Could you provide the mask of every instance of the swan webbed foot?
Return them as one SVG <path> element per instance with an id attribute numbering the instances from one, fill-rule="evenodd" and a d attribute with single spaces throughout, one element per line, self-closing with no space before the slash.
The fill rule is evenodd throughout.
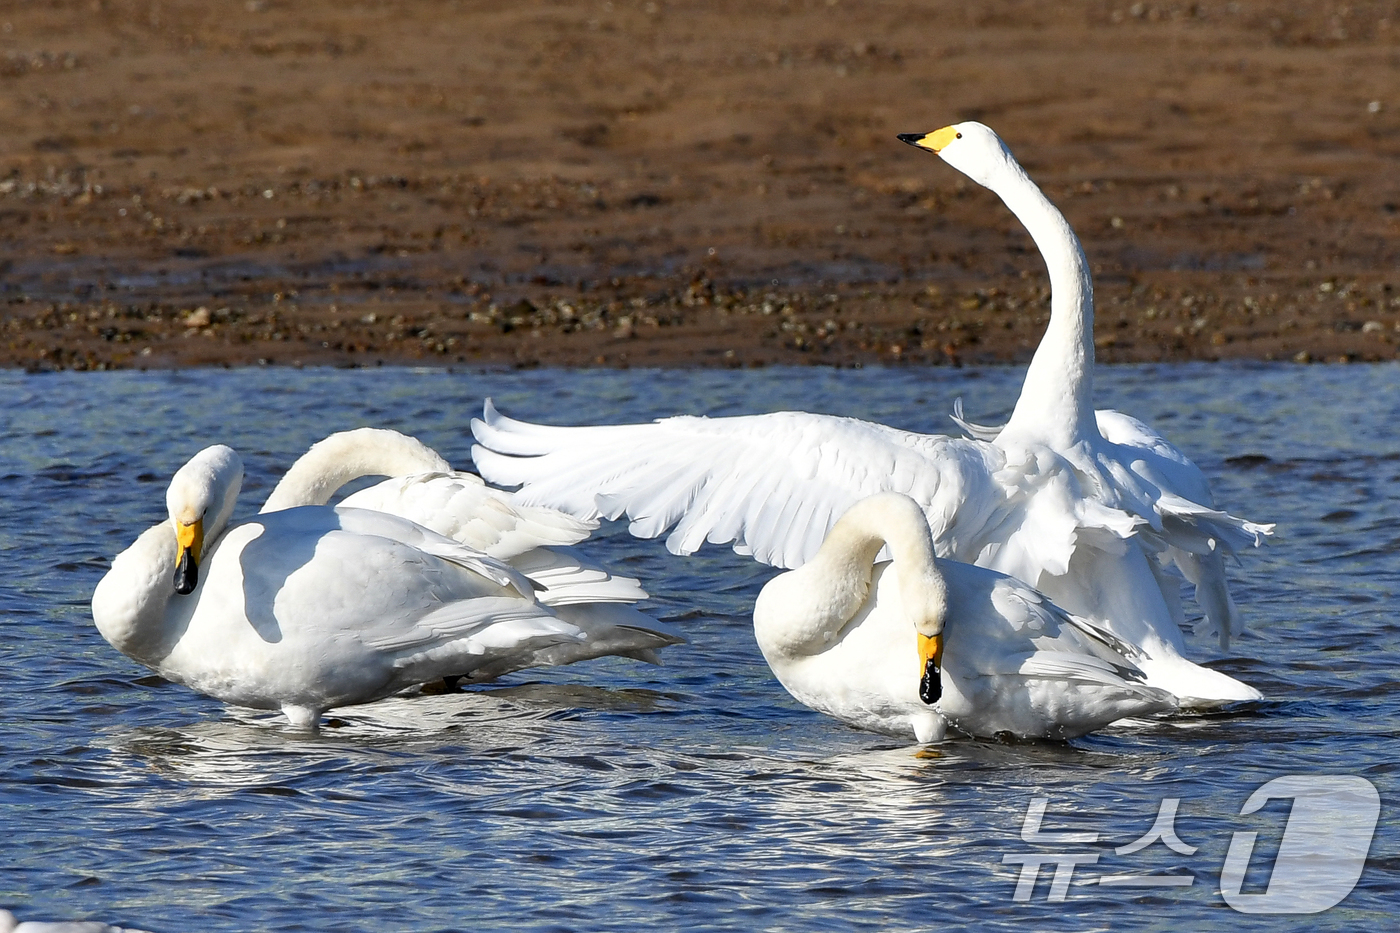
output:
<path id="1" fill-rule="evenodd" d="M 419 692 L 424 695 L 437 696 L 457 692 L 460 683 L 465 679 L 464 675 L 450 675 L 437 680 L 424 683 L 419 686 Z"/>

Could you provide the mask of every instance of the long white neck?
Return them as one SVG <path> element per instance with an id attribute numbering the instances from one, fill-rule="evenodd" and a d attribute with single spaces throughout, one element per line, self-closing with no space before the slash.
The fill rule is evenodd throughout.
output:
<path id="1" fill-rule="evenodd" d="M 939 631 L 947 609 L 947 584 L 935 566 L 933 545 L 926 516 L 916 503 L 901 494 L 885 493 L 863 499 L 847 511 L 828 534 L 815 557 L 800 568 L 773 579 L 763 590 L 754 611 L 755 635 L 766 657 L 772 652 L 788 656 L 809 655 L 823 652 L 838 640 L 841 630 L 856 616 L 867 601 L 874 563 L 881 549 L 888 546 L 899 579 L 901 600 L 912 629 L 921 623 Z"/>
<path id="2" fill-rule="evenodd" d="M 263 513 L 307 505 L 325 505 L 343 484 L 367 476 L 399 476 L 425 472 L 448 472 L 451 468 L 447 461 L 430 448 L 415 439 L 392 430 L 362 428 L 332 435 L 314 445 L 288 469 L 261 509 Z"/>
<path id="3" fill-rule="evenodd" d="M 1029 367 L 1016 408 L 998 439 L 1036 439 L 1062 450 L 1099 435 L 1092 404 L 1094 358 L 1092 281 L 1083 248 L 1064 216 L 1014 162 L 992 188 L 1028 230 L 1047 265 L 1051 286 L 1051 311 L 1049 324 Z"/>

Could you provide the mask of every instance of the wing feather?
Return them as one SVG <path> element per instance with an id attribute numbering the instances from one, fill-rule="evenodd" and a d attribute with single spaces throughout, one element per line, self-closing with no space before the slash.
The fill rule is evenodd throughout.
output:
<path id="1" fill-rule="evenodd" d="M 488 482 L 519 487 L 518 504 L 557 508 L 583 519 L 628 517 L 633 534 L 652 538 L 671 530 L 666 546 L 675 553 L 692 554 L 703 542 L 733 543 L 736 550 L 778 567 L 793 568 L 812 558 L 835 519 L 860 498 L 883 491 L 900 491 L 916 499 L 929 515 L 942 552 L 955 553 L 965 550 L 953 526 L 961 508 L 985 512 L 1003 498 L 991 475 L 1001 466 L 996 448 L 959 438 L 915 434 L 843 417 L 793 412 L 723 418 L 680 416 L 646 424 L 587 427 L 550 427 L 504 417 L 487 401 L 483 419 L 473 421 L 475 463 Z"/>
<path id="2" fill-rule="evenodd" d="M 535 597 L 541 604 L 552 607 L 590 603 L 633 603 L 648 597 L 637 579 L 613 574 L 605 568 L 587 559 L 575 548 L 539 548 L 513 560 L 512 567 L 526 575 L 539 589 Z"/>
<path id="3" fill-rule="evenodd" d="M 528 599 L 533 599 L 533 588 L 528 578 L 510 565 L 481 551 L 455 541 L 399 516 L 374 510 L 341 506 L 333 509 L 340 529 L 353 534 L 385 538 L 403 544 L 423 553 L 451 562 L 474 572 L 498 585 L 511 587 Z M 292 516 L 309 509 L 321 509 L 313 505 L 271 514 Z"/>
<path id="4" fill-rule="evenodd" d="M 412 624 L 386 634 L 363 639 L 367 646 L 384 652 L 398 652 L 416 648 L 437 649 L 454 642 L 471 641 L 459 647 L 472 654 L 481 654 L 488 648 L 507 647 L 520 640 L 542 637 L 575 640 L 581 637 L 579 631 L 530 601 L 509 597 L 477 597 L 446 604 L 414 620 Z M 395 661 L 397 666 L 404 666 L 418 656 L 413 655 Z"/>
<path id="5" fill-rule="evenodd" d="M 1119 459 L 1139 481 L 1148 483 L 1158 493 L 1152 506 L 1161 521 L 1153 534 L 1144 534 L 1144 538 L 1155 538 L 1156 549 L 1175 564 L 1185 578 L 1195 586 L 1196 598 L 1205 615 L 1207 626 L 1217 632 L 1221 649 L 1228 649 L 1232 634 L 1243 630 L 1242 618 L 1229 595 L 1224 556 L 1249 546 L 1260 546 L 1266 537 L 1272 535 L 1275 525 L 1248 521 L 1215 508 L 1208 482 L 1198 467 L 1180 450 L 1143 422 L 1115 410 L 1096 411 L 1098 426 L 1105 439 L 1120 449 Z"/>

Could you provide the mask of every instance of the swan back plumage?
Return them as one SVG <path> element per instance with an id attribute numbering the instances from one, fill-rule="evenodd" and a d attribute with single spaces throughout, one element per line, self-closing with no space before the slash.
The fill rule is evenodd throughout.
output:
<path id="1" fill-rule="evenodd" d="M 541 656 L 540 663 L 566 663 L 565 656 L 573 651 L 572 661 L 604 654 L 622 654 L 659 664 L 655 649 L 684 641 L 676 631 L 637 611 L 631 604 L 648 597 L 637 579 L 614 574 L 570 546 L 587 538 L 598 526 L 597 520 L 581 520 L 556 509 L 519 505 L 512 493 L 490 487 L 477 475 L 452 470 L 435 451 L 413 438 L 391 430 L 363 428 L 335 434 L 314 445 L 287 470 L 291 480 L 280 483 L 268 503 L 281 507 L 328 502 L 344 483 L 367 476 L 386 475 L 385 480 L 341 499 L 338 509 L 366 509 L 398 516 L 505 562 L 529 579 L 540 602 L 589 633 L 586 647 L 560 646 Z"/>

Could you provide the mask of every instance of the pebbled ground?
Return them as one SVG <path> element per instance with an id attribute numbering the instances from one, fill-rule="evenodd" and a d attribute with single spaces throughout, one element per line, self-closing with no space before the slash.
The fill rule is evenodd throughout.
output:
<path id="1" fill-rule="evenodd" d="M 0 2 L 0 365 L 37 369 L 258 364 L 716 365 L 1007 362 L 1028 359 L 1047 317 L 1045 272 L 1028 238 L 994 196 L 893 136 L 976 118 L 996 128 L 1081 234 L 1097 276 L 1099 359 L 1393 359 L 1400 333 L 1400 2 L 1031 3 L 819 0 L 544 2 L 254 0 L 240 2 Z"/>

